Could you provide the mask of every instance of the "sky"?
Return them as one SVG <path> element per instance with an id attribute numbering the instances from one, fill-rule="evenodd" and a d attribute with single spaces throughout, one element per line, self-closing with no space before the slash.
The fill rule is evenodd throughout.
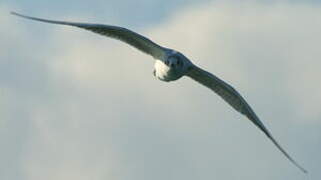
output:
<path id="1" fill-rule="evenodd" d="M 215 179 L 282 180 L 321 179 L 321 108 L 321 50 L 321 6 L 320 1 L 288 1 L 284 0 L 264 1 L 240 1 L 204 0 L 196 2 L 191 0 L 133 1 L 72 1 L 48 1 L 2 0 L 0 4 L 0 142 L 0 180 L 37 180 L 43 179 L 114 180 Z M 302 173 L 286 159 L 262 132 L 210 90 L 185 77 L 177 81 L 168 83 L 159 81 L 152 75 L 154 59 L 121 42 L 75 28 L 41 23 L 18 18 L 8 14 L 12 10 L 29 15 L 52 19 L 109 24 L 123 26 L 146 36 L 163 46 L 175 49 L 183 53 L 196 64 L 230 83 L 241 93 L 273 135 L 294 159 L 309 171 L 308 176 Z"/>

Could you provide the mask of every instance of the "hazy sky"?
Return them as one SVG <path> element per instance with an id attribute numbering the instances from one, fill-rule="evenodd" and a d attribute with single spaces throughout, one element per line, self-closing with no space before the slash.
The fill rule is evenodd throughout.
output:
<path id="1" fill-rule="evenodd" d="M 211 179 L 284 180 L 321 179 L 321 60 L 321 1 L 215 1 L 203 0 L 196 3 L 191 0 L 133 1 L 79 1 L 47 1 L 5 0 L 0 2 L 0 143 L 0 180 L 68 180 L 72 179 L 83 180 L 180 180 Z M 154 59 L 123 43 L 76 28 L 45 24 L 22 19 L 9 15 L 10 10 L 44 18 L 113 24 L 124 26 L 147 36 L 159 44 L 181 51 L 195 63 L 232 84 L 247 100 L 267 127 L 288 153 L 310 172 L 307 177 L 288 161 L 270 141 L 251 123 L 208 89 L 185 77 L 175 82 L 167 83 L 156 80 L 152 75 Z"/>

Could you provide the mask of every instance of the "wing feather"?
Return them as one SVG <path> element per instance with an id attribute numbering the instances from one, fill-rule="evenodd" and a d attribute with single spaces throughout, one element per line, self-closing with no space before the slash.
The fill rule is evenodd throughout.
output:
<path id="1" fill-rule="evenodd" d="M 305 173 L 308 172 L 302 167 L 292 158 L 290 156 L 279 144 L 260 120 L 249 105 L 239 93 L 231 86 L 225 82 L 214 75 L 194 65 L 186 75 L 203 85 L 209 88 L 219 95 L 224 100 L 236 110 L 246 116 L 250 120 L 261 130 L 265 133 L 265 134 L 277 147 L 292 163 Z"/>
<path id="2" fill-rule="evenodd" d="M 101 24 L 79 23 L 74 22 L 58 21 L 39 18 L 27 16 L 13 12 L 10 13 L 12 14 L 21 17 L 33 20 L 49 23 L 64 25 L 73 26 L 88 30 L 102 35 L 122 41 L 142 51 L 143 52 L 152 56 L 156 59 L 161 59 L 164 57 L 166 48 L 164 48 L 158 45 L 149 39 L 137 33 L 125 28 L 121 27 Z"/>

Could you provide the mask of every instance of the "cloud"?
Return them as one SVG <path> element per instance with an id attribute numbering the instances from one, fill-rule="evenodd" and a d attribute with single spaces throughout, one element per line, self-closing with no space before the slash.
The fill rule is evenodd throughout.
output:
<path id="1" fill-rule="evenodd" d="M 74 28 L 55 26 L 19 20 L 4 14 L 0 18 L 4 25 L 0 32 L 0 47 L 5 50 L 0 55 L 1 112 L 3 117 L 0 122 L 1 148 L 0 179 L 181 179 L 302 179 L 303 175 L 283 157 L 267 138 L 244 117 L 238 114 L 217 96 L 207 89 L 187 78 L 171 83 L 158 82 L 152 75 L 153 59 L 123 43 Z M 227 3 L 219 2 L 185 8 L 180 10 L 170 18 L 162 23 L 139 31 L 159 43 L 178 50 L 187 55 L 192 61 L 230 83 L 243 94 L 267 126 L 290 154 L 312 172 L 311 176 L 316 179 L 321 177 L 318 168 L 320 145 L 320 97 L 321 87 L 319 82 L 321 62 L 318 60 L 321 56 L 319 52 L 321 25 L 318 21 L 321 16 L 320 7 L 315 5 L 282 3 L 268 4 L 253 3 L 248 1 L 244 3 Z M 7 8 L 3 7 L 0 12 L 7 12 Z"/>

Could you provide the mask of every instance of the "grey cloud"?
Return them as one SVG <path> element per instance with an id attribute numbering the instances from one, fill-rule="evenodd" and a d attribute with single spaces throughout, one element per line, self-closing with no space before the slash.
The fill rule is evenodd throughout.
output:
<path id="1" fill-rule="evenodd" d="M 47 37 L 40 37 L 34 33 L 31 22 L 12 21 L 9 16 L 1 16 L 6 28 L 1 30 L 0 46 L 6 53 L 0 54 L 1 74 L 0 78 L 2 101 L 0 105 L 2 114 L 1 127 L 1 158 L 6 160 L 0 162 L 0 179 L 157 179 L 301 179 L 305 177 L 285 159 L 261 132 L 209 90 L 186 78 L 172 83 L 159 82 L 152 75 L 153 59 L 122 43 L 76 29 L 43 25 L 36 25 L 46 30 Z M 233 84 L 245 96 L 264 122 L 289 153 L 311 172 L 311 178 L 319 179 L 320 145 L 320 99 L 321 85 L 317 83 L 321 73 L 318 69 L 321 65 L 318 60 L 321 56 L 319 52 L 321 25 L 316 21 L 321 15 L 319 6 L 285 4 L 275 5 L 248 3 L 240 7 L 238 4 L 210 3 L 210 4 L 187 8 L 174 14 L 171 18 L 142 32 L 161 44 L 178 49 L 189 56 L 194 62 Z"/>

